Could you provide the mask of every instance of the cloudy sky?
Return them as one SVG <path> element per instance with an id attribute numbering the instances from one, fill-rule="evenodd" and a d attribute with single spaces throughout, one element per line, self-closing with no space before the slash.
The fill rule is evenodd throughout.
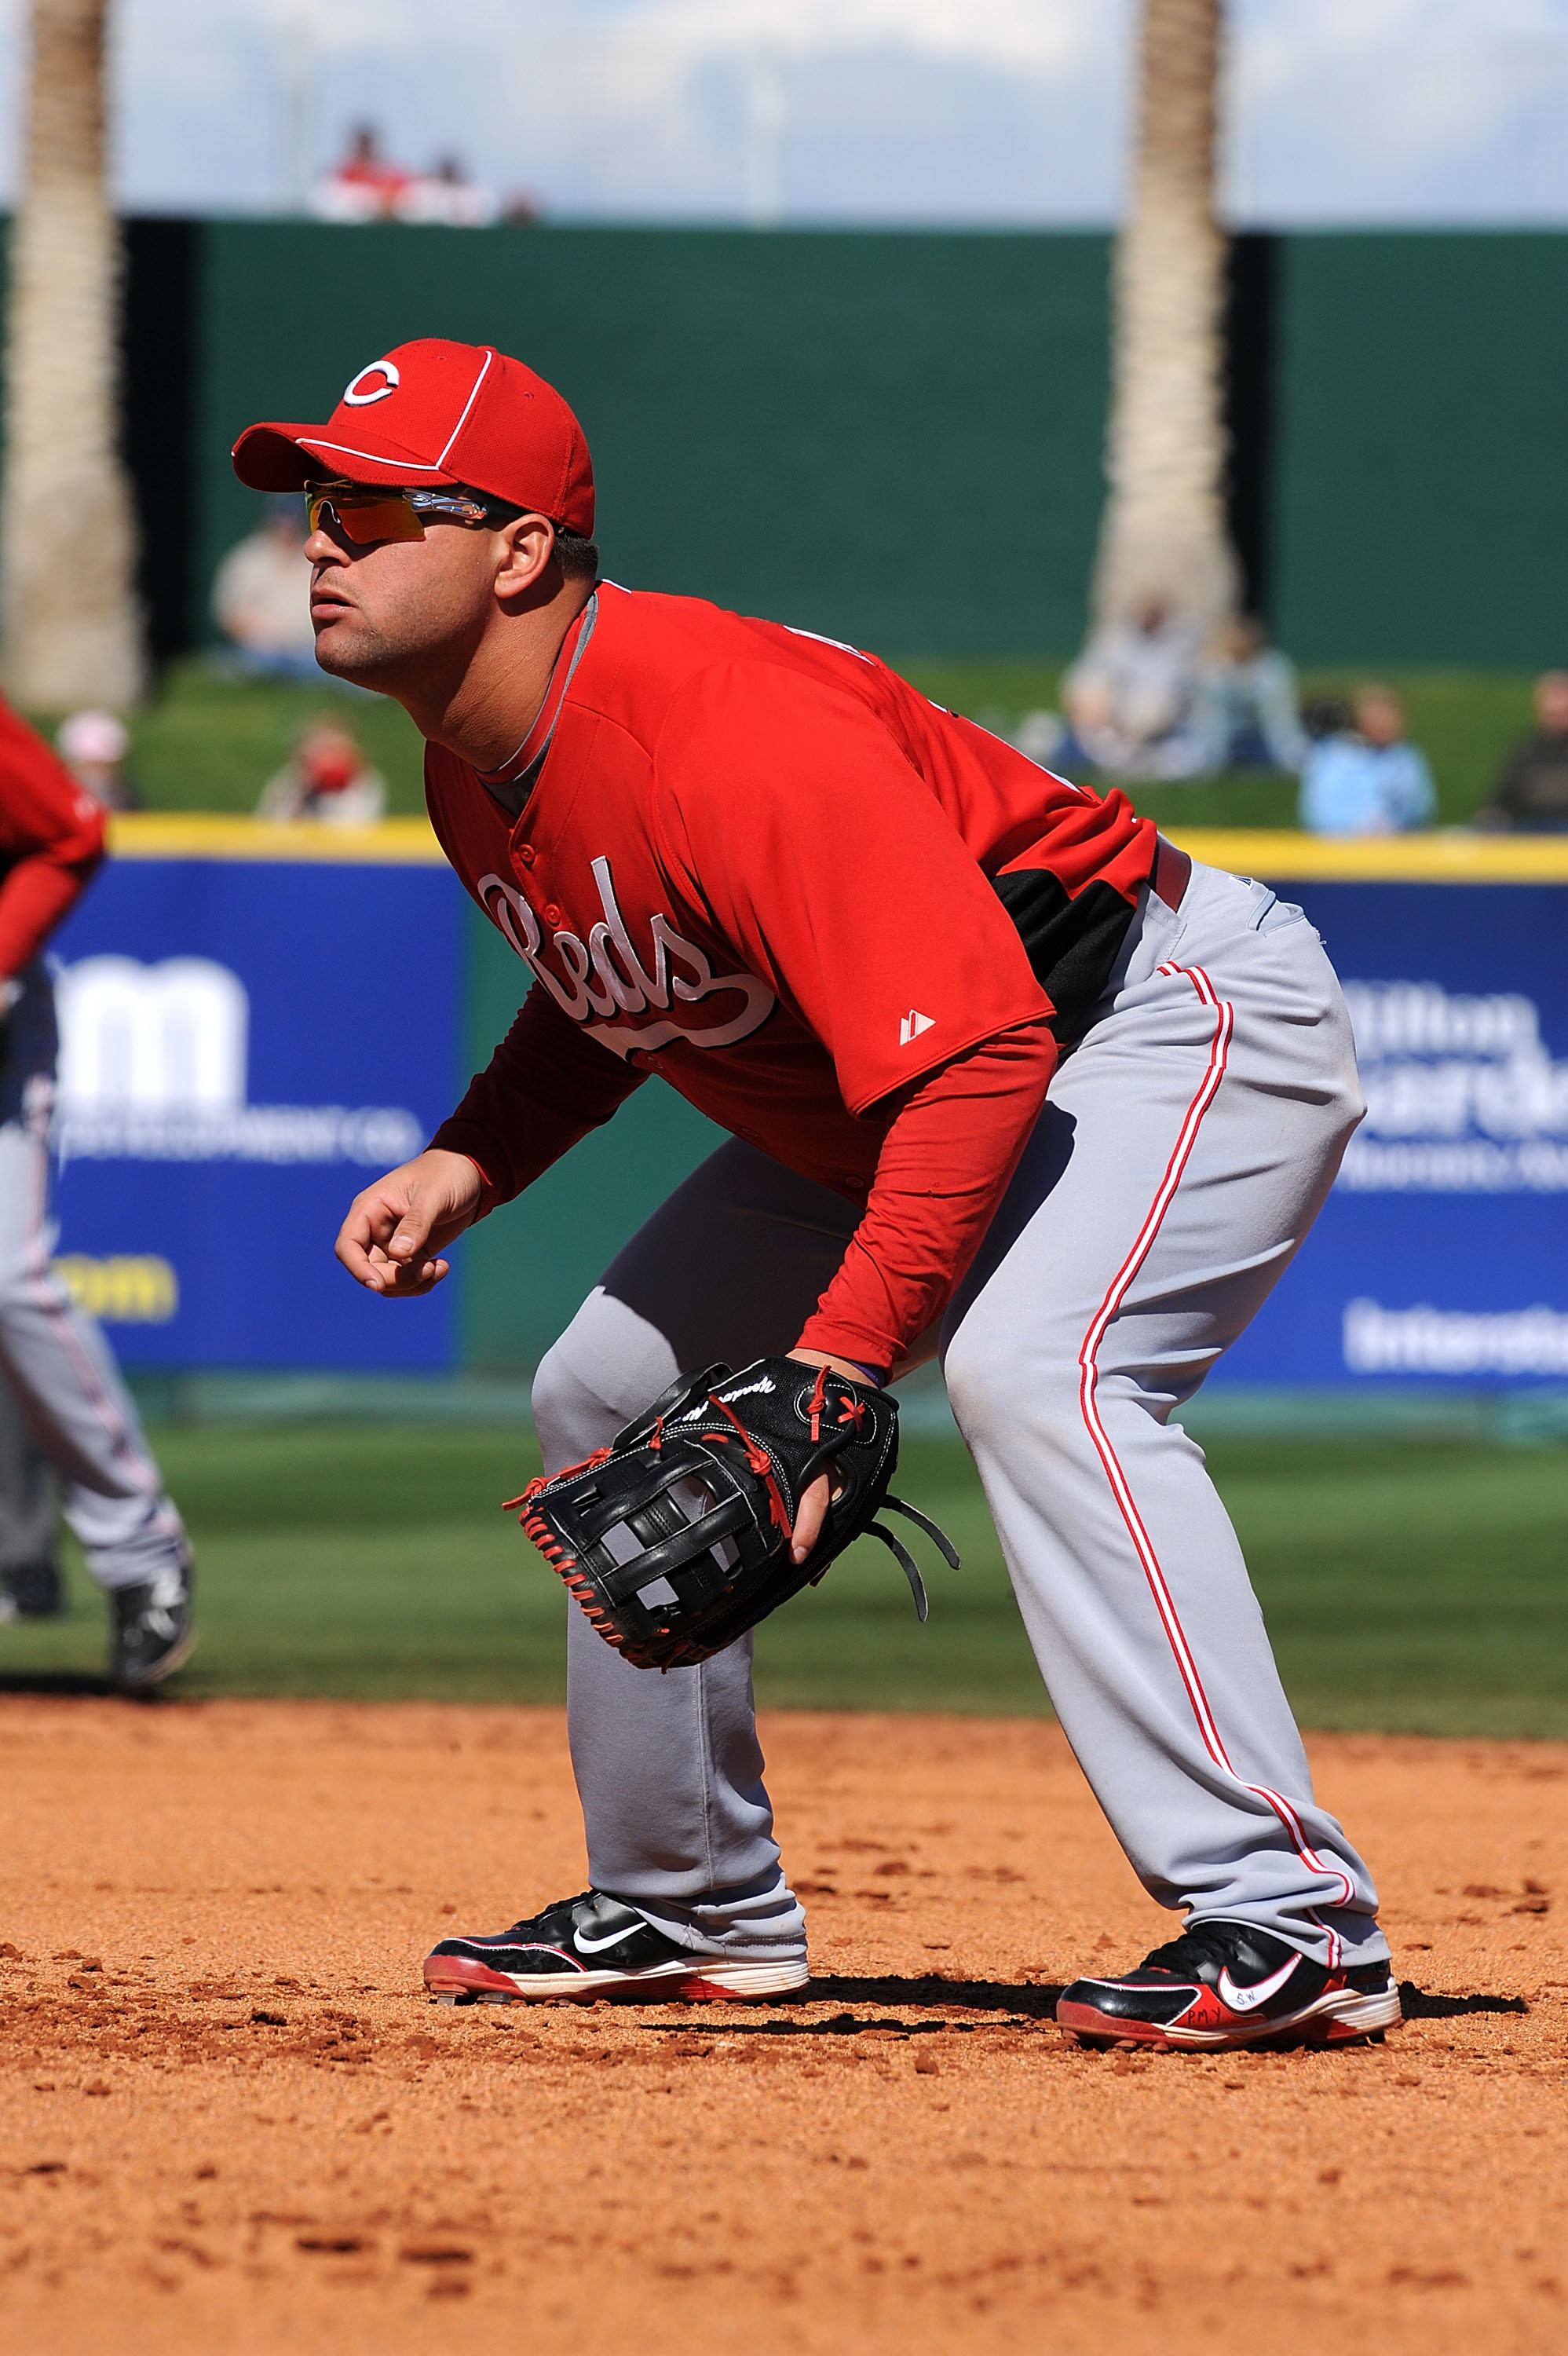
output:
<path id="1" fill-rule="evenodd" d="M 283 208 L 357 119 L 375 120 L 399 158 L 419 166 L 450 151 L 502 191 L 531 190 L 556 217 L 1103 223 L 1117 211 L 1134 0 L 116 0 L 115 123 L 117 183 L 128 206 L 149 210 Z M 1232 0 L 1224 187 L 1231 216 L 1247 222 L 1538 221 L 1568 220 L 1568 0 Z M 0 192 L 10 184 L 23 0 L 0 0 Z"/>

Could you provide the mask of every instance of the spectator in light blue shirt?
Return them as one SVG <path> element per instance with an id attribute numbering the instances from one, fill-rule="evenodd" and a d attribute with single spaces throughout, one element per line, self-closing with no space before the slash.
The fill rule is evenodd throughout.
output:
<path id="1" fill-rule="evenodd" d="M 1342 837 L 1387 835 L 1431 826 L 1436 815 L 1436 796 L 1424 755 L 1404 738 L 1404 712 L 1399 698 L 1386 687 L 1368 687 L 1356 698 L 1353 729 L 1339 728 L 1320 736 L 1308 752 L 1302 774 L 1298 817 L 1304 829 L 1321 835 Z"/>
<path id="2" fill-rule="evenodd" d="M 1263 626 L 1256 618 L 1243 615 L 1221 626 L 1199 671 L 1198 720 L 1204 741 L 1204 773 L 1220 774 L 1234 769 L 1261 767 L 1300 774 L 1308 748 L 1298 711 L 1296 669 L 1285 654 L 1269 646 Z"/>

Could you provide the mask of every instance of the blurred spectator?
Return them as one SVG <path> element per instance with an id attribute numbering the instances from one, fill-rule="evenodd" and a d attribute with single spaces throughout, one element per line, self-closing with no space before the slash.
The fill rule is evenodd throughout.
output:
<path id="1" fill-rule="evenodd" d="M 1295 668 L 1283 652 L 1269 646 L 1262 623 L 1251 616 L 1239 616 L 1221 627 L 1200 669 L 1198 693 L 1198 727 L 1204 743 L 1203 768 L 1213 774 L 1242 768 L 1263 768 L 1299 773 L 1307 750 L 1307 740 L 1298 713 Z"/>
<path id="2" fill-rule="evenodd" d="M 236 668 L 245 675 L 320 680 L 309 609 L 311 567 L 304 555 L 304 501 L 291 495 L 270 499 L 265 521 L 225 554 L 215 577 L 211 605 L 216 621 L 237 652 Z"/>
<path id="3" fill-rule="evenodd" d="M 317 182 L 311 194 L 311 209 L 318 219 L 343 224 L 361 224 L 391 219 L 400 199 L 411 184 L 414 176 L 383 157 L 379 132 L 370 124 L 360 124 L 351 134 L 347 154 Z"/>
<path id="4" fill-rule="evenodd" d="M 98 710 L 83 710 L 70 715 L 61 723 L 56 737 L 57 749 L 74 779 L 105 809 L 114 811 L 134 810 L 143 807 L 142 796 L 124 766 L 129 746 L 128 732 L 116 715 Z"/>
<path id="5" fill-rule="evenodd" d="M 396 219 L 408 223 L 468 228 L 489 225 L 497 219 L 500 208 L 496 194 L 469 181 L 456 157 L 441 158 L 431 174 L 411 178 L 394 197 L 392 207 Z"/>
<path id="6" fill-rule="evenodd" d="M 1533 734 L 1514 747 L 1502 769 L 1490 805 L 1476 816 L 1477 827 L 1538 832 L 1568 832 L 1568 670 L 1549 670 L 1537 680 L 1532 692 L 1537 726 Z"/>
<path id="7" fill-rule="evenodd" d="M 1097 631 L 1063 680 L 1063 701 L 1071 733 L 1059 750 L 1058 760 L 1064 767 L 1083 757 L 1107 775 L 1153 780 L 1189 777 L 1200 772 L 1206 749 L 1196 721 L 1199 641 L 1196 630 L 1160 595 L 1145 597 L 1131 616 Z"/>
<path id="8" fill-rule="evenodd" d="M 1339 726 L 1321 734 L 1309 748 L 1303 769 L 1299 805 L 1300 825 L 1320 835 L 1345 837 L 1386 835 L 1430 826 L 1436 815 L 1436 797 L 1425 756 L 1404 738 L 1404 712 L 1399 698 L 1386 687 L 1368 686 L 1355 699 L 1353 727 Z M 1312 726 L 1320 726 L 1327 716 L 1318 706 L 1308 714 Z"/>
<path id="9" fill-rule="evenodd" d="M 257 817 L 278 823 L 303 821 L 338 827 L 359 827 L 376 824 L 385 813 L 386 781 L 367 760 L 352 732 L 333 722 L 313 723 L 302 734 L 294 758 L 267 782 L 257 806 Z"/>

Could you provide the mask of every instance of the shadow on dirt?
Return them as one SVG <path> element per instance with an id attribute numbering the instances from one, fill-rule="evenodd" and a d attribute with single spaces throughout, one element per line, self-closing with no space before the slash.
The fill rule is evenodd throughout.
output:
<path id="1" fill-rule="evenodd" d="M 813 1976 L 806 1987 L 790 1996 L 764 1999 L 769 2012 L 787 2012 L 801 2004 L 835 2004 L 898 2008 L 958 2009 L 1003 2015 L 1009 2025 L 1023 2026 L 1041 2021 L 1054 2023 L 1055 2008 L 1062 1986 L 952 1979 L 935 1975 L 864 1977 L 831 1976 Z M 883 2010 L 864 2019 L 844 2010 L 825 2020 L 804 2021 L 777 2019 L 752 2026 L 736 2021 L 735 2033 L 851 2035 L 876 2029 L 910 2031 L 911 2024 L 889 2018 Z M 920 2029 L 957 2028 L 965 2024 L 929 2022 L 915 2025 Z"/>
<path id="2" fill-rule="evenodd" d="M 1399 1984 L 1403 2014 L 1406 2020 L 1427 2019 L 1450 2019 L 1471 2014 L 1526 2014 L 1530 2008 L 1523 1997 L 1483 1993 L 1457 1996 L 1424 1992 L 1408 1980 Z"/>
<path id="3" fill-rule="evenodd" d="M 1061 1986 L 955 1979 L 933 1974 L 912 1976 L 814 1976 L 803 1994 L 807 2001 L 888 2006 L 949 2007 L 1034 2018 L 1054 2018 L 1055 2007 L 1063 1991 Z"/>
<path id="4" fill-rule="evenodd" d="M 725 2037 L 823 2037 L 868 2035 L 902 2039 L 937 2033 L 955 2035 L 981 2033 L 987 2026 L 1035 2033 L 1055 2026 L 1054 2020 L 1010 2014 L 993 2023 L 944 2019 L 906 2019 L 891 2013 L 879 2011 L 864 2016 L 844 2011 L 822 2019 L 803 2021 L 780 2018 L 759 2021 L 726 2019 L 697 2032 Z M 651 2023 L 654 2033 L 677 2037 L 692 2033 L 680 2024 Z"/>
<path id="5" fill-rule="evenodd" d="M 114 1690 L 102 1674 L 68 1671 L 17 1671 L 0 1672 L 0 1695 L 28 1695 L 56 1697 L 106 1697 Z"/>

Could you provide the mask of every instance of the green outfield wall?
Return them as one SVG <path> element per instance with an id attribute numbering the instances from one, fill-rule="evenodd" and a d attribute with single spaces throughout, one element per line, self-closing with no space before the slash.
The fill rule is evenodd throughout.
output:
<path id="1" fill-rule="evenodd" d="M 206 230 L 202 265 L 202 578 L 254 508 L 229 475 L 224 455 L 240 428 L 258 416 L 313 418 L 366 358 L 420 333 L 495 342 L 528 359 L 564 391 L 582 419 L 594 453 L 605 569 L 628 584 L 704 595 L 878 647 L 976 651 L 1070 646 L 1076 639 L 1099 503 L 1097 453 L 1105 393 L 1106 245 L 1103 238 L 570 229 L 482 232 L 226 223 Z"/>
<path id="2" fill-rule="evenodd" d="M 1290 236 L 1276 241 L 1268 538 L 1271 616 L 1280 639 L 1303 661 L 1531 666 L 1568 661 L 1568 236 L 1541 232 Z"/>
<path id="3" fill-rule="evenodd" d="M 479 232 L 231 222 L 133 226 L 133 373 L 141 470 L 167 461 L 160 428 L 181 397 L 148 398 L 148 375 L 184 352 L 194 494 L 188 596 L 198 610 L 216 560 L 253 510 L 226 466 L 230 439 L 256 416 L 312 417 L 367 356 L 419 332 L 494 340 L 531 358 L 581 412 L 596 455 L 606 569 L 630 584 L 693 592 L 897 653 L 1066 653 L 1078 644 L 1102 491 L 1109 240 L 1088 233 L 791 232 L 552 227 Z M 1535 665 L 1568 649 L 1568 236 L 1557 233 L 1345 233 L 1249 238 L 1231 316 L 1242 538 L 1279 637 L 1305 662 Z"/>
<path id="4" fill-rule="evenodd" d="M 537 362 L 580 409 L 596 455 L 606 569 L 629 584 L 699 594 L 900 655 L 1069 654 L 1080 642 L 1099 509 L 1107 372 L 1109 239 L 1084 232 L 778 231 L 549 226 L 479 231 L 149 219 L 129 222 L 124 431 L 144 524 L 144 588 L 161 656 L 203 642 L 214 564 L 256 512 L 227 466 L 231 439 L 258 416 L 314 418 L 367 357 L 421 332 L 499 342 Z M 1239 241 L 1228 319 L 1235 528 L 1254 588 L 1282 642 L 1306 663 L 1530 666 L 1568 659 L 1568 233 L 1413 231 L 1251 235 Z"/>

